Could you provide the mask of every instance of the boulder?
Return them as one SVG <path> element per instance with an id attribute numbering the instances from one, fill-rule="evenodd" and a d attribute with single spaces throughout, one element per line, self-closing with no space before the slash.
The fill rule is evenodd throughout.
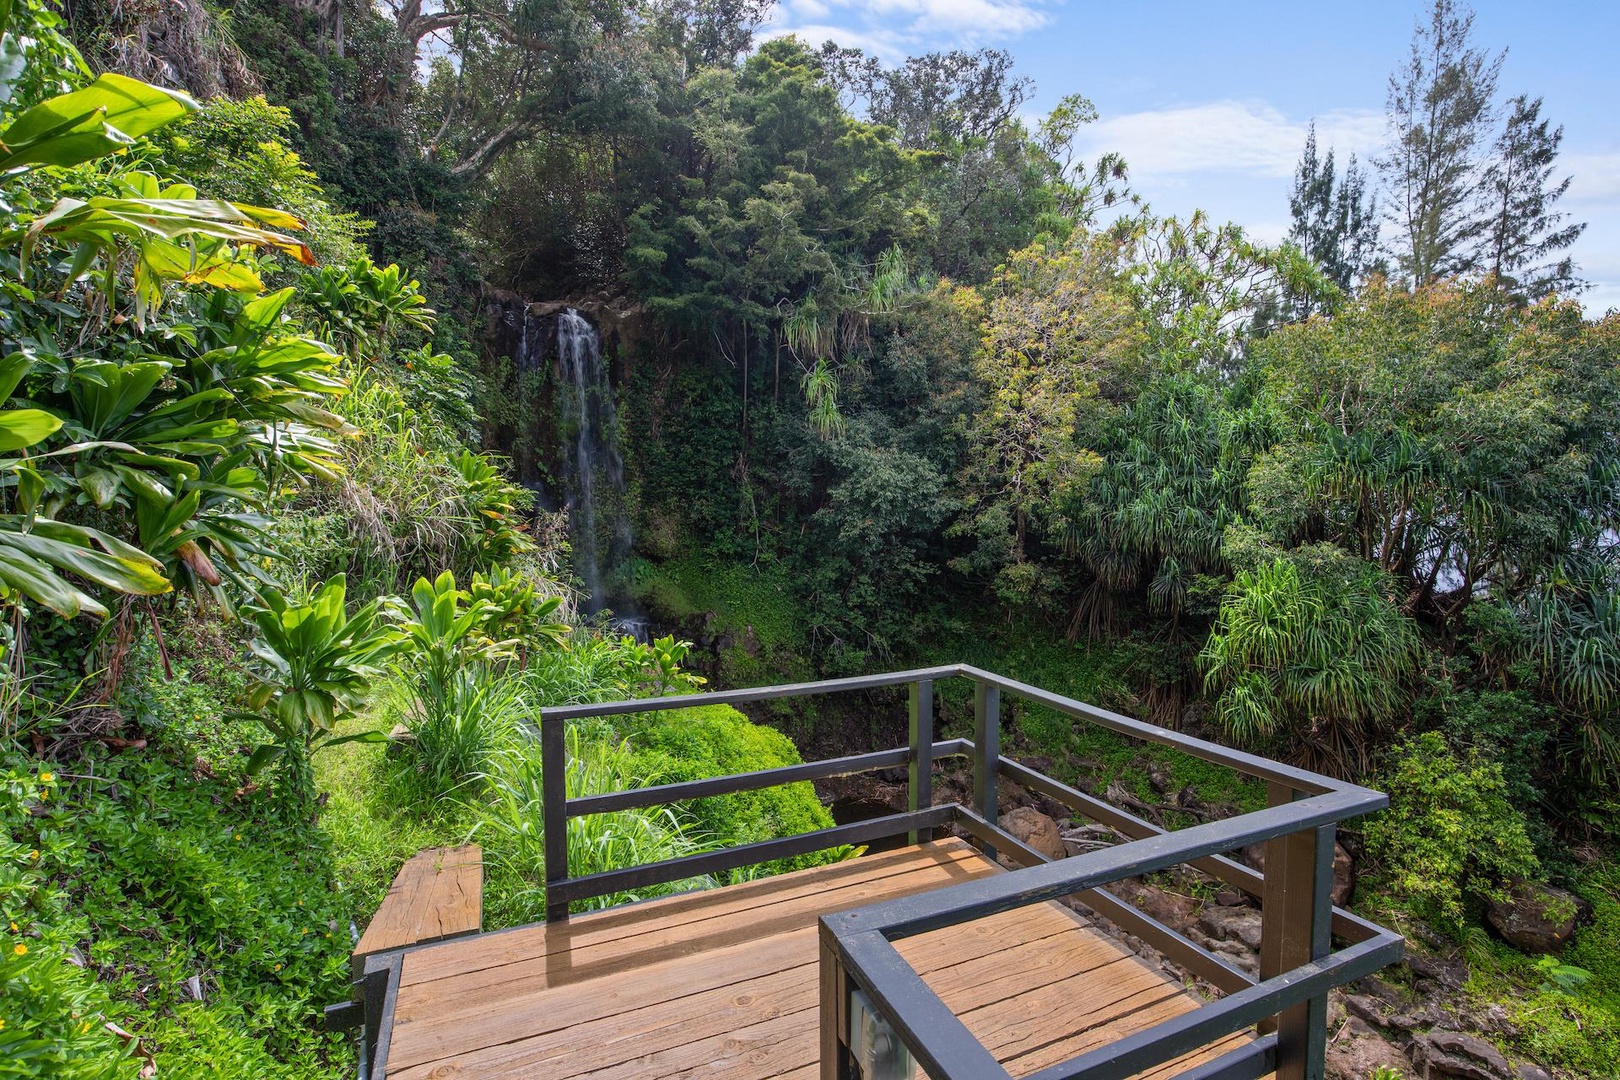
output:
<path id="1" fill-rule="evenodd" d="M 1552 1075 L 1536 1064 L 1526 1062 L 1519 1065 L 1514 1072 L 1515 1080 L 1553 1080 Z"/>
<path id="2" fill-rule="evenodd" d="M 1001 828 L 1023 843 L 1051 859 L 1063 859 L 1066 853 L 1057 823 L 1053 818 L 1031 807 L 1020 807 L 1001 815 L 998 823 Z"/>
<path id="3" fill-rule="evenodd" d="M 1591 906 L 1571 892 L 1554 887 L 1520 880 L 1514 883 L 1506 900 L 1491 903 L 1486 913 L 1487 919 L 1505 941 L 1524 952 L 1532 954 L 1554 953 L 1560 950 L 1574 933 L 1581 919 L 1590 914 Z"/>
<path id="4" fill-rule="evenodd" d="M 1456 1031 L 1437 1029 L 1415 1037 L 1410 1050 L 1411 1059 L 1425 1077 L 1446 1076 L 1458 1077 L 1462 1080 L 1508 1080 L 1512 1072 L 1506 1058 L 1491 1044 L 1475 1036 Z"/>
<path id="5" fill-rule="evenodd" d="M 1198 927 L 1213 938 L 1239 941 L 1250 949 L 1258 950 L 1261 944 L 1262 928 L 1262 916 L 1260 911 L 1249 907 L 1228 907 L 1212 905 L 1205 907 L 1199 914 Z"/>
<path id="6" fill-rule="evenodd" d="M 1362 1020 L 1352 1017 L 1334 1034 L 1327 1047 L 1325 1076 L 1331 1080 L 1366 1080 L 1382 1069 L 1395 1070 L 1403 1074 L 1409 1069 L 1409 1062 L 1399 1047 Z"/>

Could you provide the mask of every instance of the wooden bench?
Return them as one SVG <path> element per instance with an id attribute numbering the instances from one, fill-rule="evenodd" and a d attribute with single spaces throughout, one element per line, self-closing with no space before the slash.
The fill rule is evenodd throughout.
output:
<path id="1" fill-rule="evenodd" d="M 365 958 L 378 953 L 480 932 L 482 923 L 482 851 L 479 845 L 425 849 L 405 862 L 354 950 L 351 967 L 357 979 L 364 970 Z"/>

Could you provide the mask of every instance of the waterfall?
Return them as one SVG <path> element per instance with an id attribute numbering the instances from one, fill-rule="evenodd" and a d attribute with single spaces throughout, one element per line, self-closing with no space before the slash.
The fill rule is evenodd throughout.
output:
<path id="1" fill-rule="evenodd" d="M 556 343 L 560 381 L 557 405 L 562 422 L 566 493 L 574 541 L 574 566 L 588 593 L 587 610 L 594 613 L 607 605 L 603 584 L 603 574 L 631 551 L 632 532 L 623 505 L 625 483 L 623 459 L 617 447 L 617 416 L 614 395 L 601 354 L 598 330 L 572 307 L 556 315 Z M 527 347 L 527 321 L 523 330 Z"/>

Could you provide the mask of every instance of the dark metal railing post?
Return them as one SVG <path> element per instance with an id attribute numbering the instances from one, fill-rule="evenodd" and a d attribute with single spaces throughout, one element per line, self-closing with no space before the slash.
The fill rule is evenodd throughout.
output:
<path id="1" fill-rule="evenodd" d="M 909 738 L 908 809 L 913 812 L 926 809 L 932 806 L 933 725 L 933 683 L 931 679 L 922 679 L 909 684 Z M 914 832 L 908 833 L 908 843 L 915 845 L 930 837 Z"/>
<path id="2" fill-rule="evenodd" d="M 848 1073 L 850 1034 L 849 1008 L 852 985 L 837 949 L 835 936 L 823 923 L 819 928 L 820 948 L 819 980 L 820 990 L 819 1020 L 820 1024 L 820 1080 L 843 1080 Z"/>
<path id="3" fill-rule="evenodd" d="M 568 879 L 567 802 L 566 720 L 548 719 L 541 713 L 542 772 L 545 860 L 545 875 L 547 884 L 546 921 L 567 921 L 569 910 L 567 901 L 553 901 L 552 885 Z"/>
<path id="4" fill-rule="evenodd" d="M 997 779 L 999 772 L 999 750 L 1000 688 L 983 681 L 976 681 L 975 687 L 974 709 L 975 713 L 974 794 L 980 815 L 993 827 L 998 824 L 998 804 Z M 994 859 L 997 853 L 991 843 L 983 842 L 981 848 L 986 857 Z"/>
<path id="5" fill-rule="evenodd" d="M 1266 843 L 1260 977 L 1265 980 L 1329 955 L 1331 950 L 1332 880 L 1335 828 L 1330 824 L 1279 837 Z M 1261 1032 L 1275 1030 L 1278 1034 L 1275 1080 L 1320 1080 L 1324 1076 L 1327 1015 L 1327 995 L 1319 995 L 1283 1011 L 1274 1021 L 1260 1024 Z M 1281 783 L 1268 784 L 1268 804 L 1281 806 L 1308 795 Z"/>

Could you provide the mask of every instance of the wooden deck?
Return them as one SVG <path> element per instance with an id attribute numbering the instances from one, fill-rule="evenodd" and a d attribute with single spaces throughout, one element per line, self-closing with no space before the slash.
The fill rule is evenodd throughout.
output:
<path id="1" fill-rule="evenodd" d="M 352 963 L 358 976 L 367 956 L 415 944 L 422 944 L 479 932 L 482 924 L 482 849 L 477 844 L 454 848 L 427 848 L 403 864 L 377 912 L 354 950 Z"/>
<path id="2" fill-rule="evenodd" d="M 763 880 L 619 908 L 573 920 L 447 941 L 405 954 L 386 1055 L 387 1076 L 398 1080 L 606 1078 L 740 1080 L 818 1077 L 818 916 L 1001 871 L 967 843 L 944 840 Z M 897 942 L 900 952 L 1015 1078 L 1197 1007 L 1198 999 L 1059 904 L 1042 904 Z M 1248 1036 L 1240 1035 L 1146 1075 L 1167 1078 L 1241 1044 Z"/>

